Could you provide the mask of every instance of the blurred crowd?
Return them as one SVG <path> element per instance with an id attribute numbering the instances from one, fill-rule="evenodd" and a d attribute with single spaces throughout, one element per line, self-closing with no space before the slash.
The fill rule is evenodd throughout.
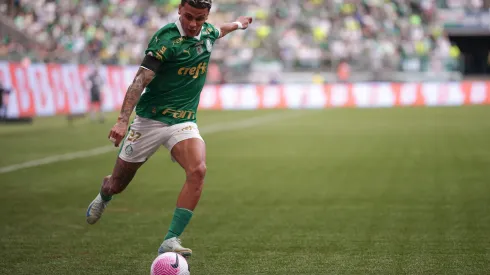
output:
<path id="1" fill-rule="evenodd" d="M 216 24 L 233 21 L 239 15 L 252 15 L 255 20 L 248 31 L 235 33 L 219 41 L 214 47 L 213 62 L 230 70 L 248 70 L 255 62 L 278 63 L 285 71 L 300 70 L 313 70 L 335 68 L 342 63 L 348 63 L 353 70 L 373 70 L 380 69 L 421 71 L 434 70 L 457 70 L 460 53 L 458 48 L 451 44 L 443 29 L 442 22 L 437 21 L 437 12 L 441 9 L 455 9 L 482 10 L 484 5 L 482 0 L 214 0 L 209 22 Z M 149 39 L 154 32 L 167 23 L 176 21 L 178 17 L 177 10 L 180 0 L 10 0 L 9 4 L 0 4 L 1 14 L 8 14 L 16 28 L 41 43 L 25 47 L 25 43 L 19 43 L 7 35 L 1 37 L 0 58 L 23 58 L 28 57 L 32 60 L 46 60 L 50 58 L 66 58 L 80 63 L 97 62 L 104 64 L 139 64 Z"/>

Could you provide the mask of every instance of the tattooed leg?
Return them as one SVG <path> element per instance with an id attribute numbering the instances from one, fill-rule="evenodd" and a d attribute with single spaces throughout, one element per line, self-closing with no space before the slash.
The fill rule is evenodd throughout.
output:
<path id="1" fill-rule="evenodd" d="M 143 163 L 133 163 L 127 162 L 119 158 L 118 158 L 115 166 L 111 175 L 105 177 L 103 183 L 101 191 L 102 195 L 109 197 L 113 195 L 121 193 L 129 184 L 135 175 L 137 171 Z"/>
<path id="2" fill-rule="evenodd" d="M 114 167 L 112 175 L 104 178 L 102 187 L 98 195 L 90 204 L 86 213 L 86 219 L 89 224 L 94 224 L 99 220 L 108 204 L 112 198 L 112 195 L 120 193 L 124 190 L 131 181 L 139 167 L 144 163 L 130 163 L 118 158 Z M 117 148 L 125 135 L 131 114 L 144 89 L 151 81 L 155 75 L 153 71 L 140 67 L 131 85 L 129 86 L 124 99 L 119 116 L 116 123 L 112 128 L 109 134 L 109 138 L 114 144 Z"/>
<path id="3" fill-rule="evenodd" d="M 137 170 L 144 163 L 130 163 L 118 158 L 115 166 L 113 170 L 113 174 L 104 178 L 102 187 L 99 194 L 97 196 L 88 207 L 86 215 L 87 222 L 90 224 L 95 224 L 101 217 L 105 209 L 112 198 L 112 195 L 120 193 L 126 188 L 131 181 L 135 175 Z"/>

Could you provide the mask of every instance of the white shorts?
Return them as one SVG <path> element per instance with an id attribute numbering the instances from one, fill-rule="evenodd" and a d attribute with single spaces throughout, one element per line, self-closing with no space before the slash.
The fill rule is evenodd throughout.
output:
<path id="1" fill-rule="evenodd" d="M 136 117 L 130 127 L 128 133 L 124 139 L 119 152 L 119 157 L 125 161 L 133 163 L 145 162 L 147 160 L 154 154 L 161 145 L 165 146 L 170 152 L 175 145 L 179 142 L 187 139 L 196 138 L 203 140 L 200 134 L 196 123 L 191 122 L 179 123 L 181 124 L 168 125 L 159 121 L 149 119 L 136 116 Z"/>

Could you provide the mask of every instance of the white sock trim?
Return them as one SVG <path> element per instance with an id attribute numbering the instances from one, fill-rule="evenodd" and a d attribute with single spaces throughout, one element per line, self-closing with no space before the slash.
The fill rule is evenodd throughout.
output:
<path id="1" fill-rule="evenodd" d="M 191 213 L 192 215 L 193 213 L 193 211 L 185 208 L 178 207 L 177 209 L 185 210 Z"/>

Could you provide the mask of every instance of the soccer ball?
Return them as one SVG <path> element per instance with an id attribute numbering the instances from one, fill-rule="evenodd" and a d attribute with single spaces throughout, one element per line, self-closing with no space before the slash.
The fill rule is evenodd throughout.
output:
<path id="1" fill-rule="evenodd" d="M 187 262 L 184 257 L 179 254 L 172 252 L 167 252 L 158 256 L 153 262 L 151 266 L 151 275 L 190 275 L 190 270 Z"/>

